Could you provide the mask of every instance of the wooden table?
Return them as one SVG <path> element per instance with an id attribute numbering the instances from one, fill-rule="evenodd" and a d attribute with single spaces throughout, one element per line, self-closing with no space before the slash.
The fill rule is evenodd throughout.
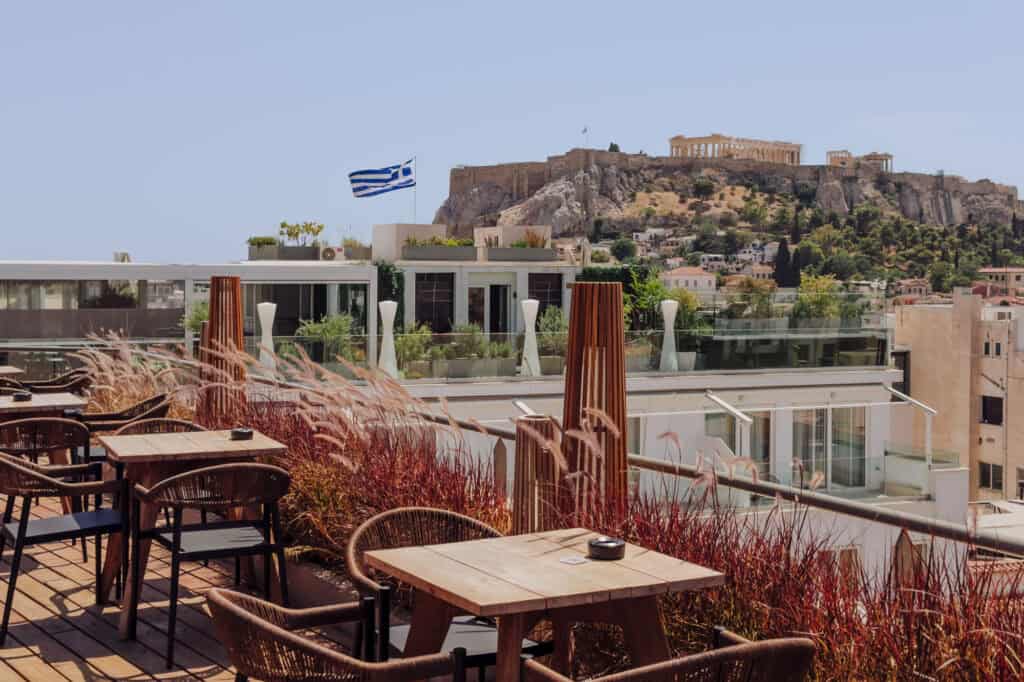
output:
<path id="1" fill-rule="evenodd" d="M 8 365 L 0 365 L 0 377 L 5 378 L 11 378 L 18 377 L 24 374 L 24 370 L 14 366 Z"/>
<path id="2" fill-rule="evenodd" d="M 240 441 L 230 440 L 230 430 L 218 431 L 152 434 L 146 435 L 100 436 L 97 441 L 106 448 L 109 463 L 133 485 L 137 483 L 148 488 L 170 476 L 200 467 L 235 461 L 253 460 L 264 457 L 285 455 L 287 447 L 258 432 L 254 432 L 252 440 Z M 101 601 L 106 601 L 109 597 L 115 578 L 122 565 L 121 545 L 119 533 L 108 541 L 100 588 Z M 124 590 L 120 622 L 122 636 L 130 635 L 130 625 L 134 616 L 125 605 L 130 604 L 132 587 L 130 580 Z M 156 506 L 145 504 L 141 506 L 140 529 L 147 530 L 155 525 L 159 510 Z M 151 541 L 142 541 L 139 554 L 141 576 L 145 575 Z"/>
<path id="3" fill-rule="evenodd" d="M 31 400 L 16 403 L 11 395 L 0 396 L 0 421 L 37 417 L 61 417 L 65 409 L 77 409 L 84 410 L 88 404 L 88 400 L 81 396 L 66 392 L 59 393 L 33 394 Z"/>
<path id="4" fill-rule="evenodd" d="M 562 672 L 567 671 L 571 654 L 570 627 L 573 622 L 606 622 L 621 625 L 635 666 L 666 660 L 670 654 L 657 603 L 657 595 L 672 592 L 698 590 L 723 585 L 724 574 L 630 544 L 623 560 L 570 563 L 586 557 L 587 541 L 598 534 L 579 528 L 448 544 L 367 551 L 366 563 L 416 588 L 411 626 L 404 655 L 411 656 L 439 652 L 452 617 L 461 612 L 498 619 L 497 680 L 518 680 L 521 641 L 542 616 L 550 617 L 554 626 L 555 648 L 552 665 Z"/>

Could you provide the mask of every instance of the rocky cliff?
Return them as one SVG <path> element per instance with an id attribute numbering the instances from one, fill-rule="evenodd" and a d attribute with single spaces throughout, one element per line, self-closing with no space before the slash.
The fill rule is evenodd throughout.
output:
<path id="1" fill-rule="evenodd" d="M 957 176 L 881 172 L 872 167 L 842 168 L 823 166 L 796 166 L 732 159 L 686 159 L 575 149 L 563 155 L 549 157 L 547 161 L 456 168 L 451 171 L 450 194 L 435 215 L 434 223 L 447 223 L 460 233 L 474 226 L 501 224 L 552 224 L 556 235 L 587 233 L 598 217 L 607 225 L 628 231 L 641 222 L 669 224 L 681 214 L 647 210 L 641 221 L 636 197 L 660 193 L 691 198 L 695 177 L 709 176 L 719 187 L 755 187 L 762 192 L 791 195 L 811 206 L 845 215 L 858 205 L 868 203 L 918 222 L 939 225 L 1010 223 L 1024 214 L 1024 204 L 1018 200 L 1016 188 L 984 180 L 971 182 Z"/>

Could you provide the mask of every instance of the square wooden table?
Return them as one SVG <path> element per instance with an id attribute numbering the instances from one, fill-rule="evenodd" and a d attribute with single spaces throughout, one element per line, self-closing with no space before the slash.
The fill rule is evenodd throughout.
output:
<path id="1" fill-rule="evenodd" d="M 670 654 L 657 603 L 657 595 L 672 592 L 700 590 L 724 584 L 724 574 L 628 543 L 624 559 L 613 561 L 586 560 L 587 541 L 599 534 L 580 528 L 447 544 L 370 551 L 365 554 L 368 565 L 411 585 L 416 590 L 411 626 L 404 656 L 439 652 L 452 617 L 461 612 L 498 619 L 497 680 L 518 680 L 521 642 L 540 618 L 549 616 L 554 626 L 555 650 L 552 666 L 565 672 L 570 657 L 569 628 L 573 622 L 607 622 L 621 625 L 635 666 L 666 660 Z"/>
<path id="2" fill-rule="evenodd" d="M 0 377 L 5 378 L 11 378 L 18 377 L 24 374 L 24 370 L 15 366 L 7 365 L 0 365 Z"/>
<path id="3" fill-rule="evenodd" d="M 99 436 L 98 441 L 106 449 L 108 460 L 130 485 L 139 484 L 148 488 L 171 476 L 201 467 L 236 461 L 250 461 L 263 457 L 285 455 L 286 446 L 256 431 L 251 440 L 230 440 L 230 430 L 138 435 L 115 435 Z M 120 537 L 118 533 L 108 542 L 99 592 L 103 601 L 107 600 L 122 562 Z M 125 587 L 122 604 L 120 625 L 122 636 L 131 635 L 135 614 L 124 606 L 132 604 L 132 586 L 129 580 Z M 140 528 L 144 530 L 153 528 L 160 510 L 154 505 L 143 504 L 141 508 Z M 142 541 L 139 552 L 140 574 L 145 575 L 151 541 Z"/>
<path id="4" fill-rule="evenodd" d="M 81 396 L 66 392 L 59 393 L 33 394 L 30 400 L 16 403 L 10 395 L 0 396 L 0 421 L 37 417 L 61 417 L 66 409 L 77 409 L 84 410 L 88 404 L 88 400 Z"/>

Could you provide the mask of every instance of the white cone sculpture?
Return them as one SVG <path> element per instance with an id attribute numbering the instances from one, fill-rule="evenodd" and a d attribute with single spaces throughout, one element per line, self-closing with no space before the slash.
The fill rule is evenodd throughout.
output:
<path id="1" fill-rule="evenodd" d="M 399 378 L 395 348 L 394 329 L 394 323 L 397 311 L 397 301 L 380 301 L 379 305 L 382 327 L 382 335 L 381 348 L 378 366 L 381 371 L 395 379 Z"/>
<path id="2" fill-rule="evenodd" d="M 525 330 L 522 363 L 519 375 L 532 377 L 541 376 L 541 372 L 536 333 L 536 322 L 539 306 L 539 301 L 534 299 L 526 299 L 521 302 L 521 306 Z"/>
<path id="3" fill-rule="evenodd" d="M 679 306 L 678 300 L 663 300 L 660 304 L 661 311 L 664 321 L 664 331 L 660 367 L 661 372 L 675 372 L 679 369 L 675 343 L 674 324 Z"/>
<path id="4" fill-rule="evenodd" d="M 277 304 L 269 302 L 262 302 L 257 305 L 257 315 L 259 320 L 261 333 L 260 342 L 260 364 L 272 371 L 276 371 L 276 360 L 273 352 L 274 348 L 273 335 L 273 324 L 276 313 Z"/>

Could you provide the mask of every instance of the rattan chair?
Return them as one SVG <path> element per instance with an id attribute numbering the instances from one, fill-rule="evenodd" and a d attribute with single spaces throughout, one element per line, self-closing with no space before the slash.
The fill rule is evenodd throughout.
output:
<path id="1" fill-rule="evenodd" d="M 264 556 L 264 594 L 269 596 L 272 570 L 271 557 L 277 556 L 282 601 L 287 605 L 288 597 L 284 549 L 281 538 L 278 502 L 290 487 L 290 476 L 284 469 L 268 465 L 251 463 L 236 463 L 201 468 L 168 478 L 148 489 L 138 484 L 133 490 L 132 523 L 132 556 L 131 577 L 133 586 L 129 635 L 134 637 L 138 598 L 143 584 L 139 560 L 141 541 L 149 539 L 165 547 L 171 554 L 170 599 L 166 661 L 169 669 L 173 664 L 174 641 L 181 561 L 233 557 Z M 234 521 L 222 520 L 200 525 L 183 525 L 182 518 L 185 509 L 214 511 L 226 517 L 228 510 L 259 506 L 263 512 L 258 520 Z M 171 525 L 141 531 L 139 521 L 142 502 L 173 509 Z"/>
<path id="2" fill-rule="evenodd" d="M 100 577 L 102 570 L 102 535 L 118 532 L 122 534 L 122 552 L 127 552 L 127 497 L 124 493 L 124 481 L 96 481 L 81 483 L 67 482 L 61 478 L 83 476 L 88 473 L 98 473 L 96 465 L 40 466 L 11 455 L 0 453 L 0 492 L 7 496 L 0 536 L 0 555 L 9 538 L 13 544 L 13 553 L 0 633 L 0 647 L 5 642 L 24 546 L 74 539 L 80 541 L 84 547 L 86 537 L 93 537 L 96 543 L 95 556 L 96 601 L 100 605 Z M 91 511 L 73 513 L 39 519 L 30 519 L 31 503 L 34 498 L 63 496 L 84 497 L 94 494 L 99 500 L 104 493 L 111 493 L 118 502 L 118 509 L 104 509 L 98 506 Z M 16 501 L 19 497 L 23 499 L 18 522 L 12 522 Z M 118 581 L 118 596 L 120 596 L 120 581 Z"/>
<path id="3" fill-rule="evenodd" d="M 159 419 L 165 418 L 171 408 L 171 402 L 166 394 L 159 394 L 139 402 L 119 412 L 93 413 L 83 413 L 78 419 L 86 425 L 91 433 L 99 433 L 116 431 L 133 422 L 142 420 Z"/>
<path id="4" fill-rule="evenodd" d="M 213 587 L 207 593 L 207 600 L 211 613 L 215 631 L 236 671 L 236 682 L 245 682 L 251 677 L 268 682 L 293 682 L 315 680 L 332 680 L 356 682 L 402 682 L 452 675 L 454 682 L 465 682 L 464 651 L 458 648 L 450 653 L 423 656 L 382 663 L 366 662 L 318 644 L 294 631 L 347 622 L 358 622 L 364 612 L 373 608 L 369 601 L 299 610 L 286 609 L 249 595 Z"/>
<path id="5" fill-rule="evenodd" d="M 75 378 L 82 375 L 88 375 L 89 371 L 84 368 L 76 368 L 60 375 L 43 380 L 25 381 L 20 382 L 27 387 L 40 386 L 54 386 L 65 385 L 71 382 Z"/>
<path id="6" fill-rule="evenodd" d="M 160 418 L 153 418 L 149 419 L 142 419 L 131 422 L 121 427 L 116 431 L 114 435 L 136 435 L 166 433 L 182 433 L 206 431 L 205 427 L 196 423 L 178 419 Z"/>
<path id="7" fill-rule="evenodd" d="M 808 638 L 783 638 L 753 642 L 722 628 L 714 628 L 712 635 L 712 650 L 591 679 L 603 682 L 640 682 L 670 680 L 681 682 L 714 682 L 740 680 L 747 682 L 801 682 L 808 678 L 815 652 L 815 644 Z M 572 682 L 568 678 L 527 657 L 524 656 L 522 682 Z"/>
<path id="8" fill-rule="evenodd" d="M 0 388 L 7 389 L 11 389 L 21 391 L 27 391 L 29 390 L 27 386 L 18 380 L 6 377 L 0 377 Z"/>
<path id="9" fill-rule="evenodd" d="M 29 390 L 38 394 L 61 393 L 65 392 L 80 395 L 84 394 L 91 385 L 93 379 L 87 374 L 80 373 L 71 377 L 67 382 L 60 384 L 30 385 Z"/>
<path id="10" fill-rule="evenodd" d="M 364 560 L 364 552 L 381 549 L 449 543 L 500 537 L 501 533 L 486 524 L 457 513 L 433 508 L 407 507 L 381 513 L 364 522 L 352 535 L 348 543 L 346 557 L 349 575 L 360 595 L 374 599 L 376 624 L 364 621 L 359 632 L 360 647 L 368 660 L 386 661 L 393 650 L 403 653 L 409 633 L 409 625 L 390 626 L 391 586 L 395 582 L 383 576 L 379 581 L 376 573 Z M 462 648 L 467 650 L 467 666 L 478 668 L 482 679 L 485 668 L 496 664 L 497 631 L 492 621 L 468 616 L 460 616 L 453 619 L 444 643 L 444 651 Z M 550 643 L 523 639 L 523 652 L 539 657 L 551 651 Z"/>

